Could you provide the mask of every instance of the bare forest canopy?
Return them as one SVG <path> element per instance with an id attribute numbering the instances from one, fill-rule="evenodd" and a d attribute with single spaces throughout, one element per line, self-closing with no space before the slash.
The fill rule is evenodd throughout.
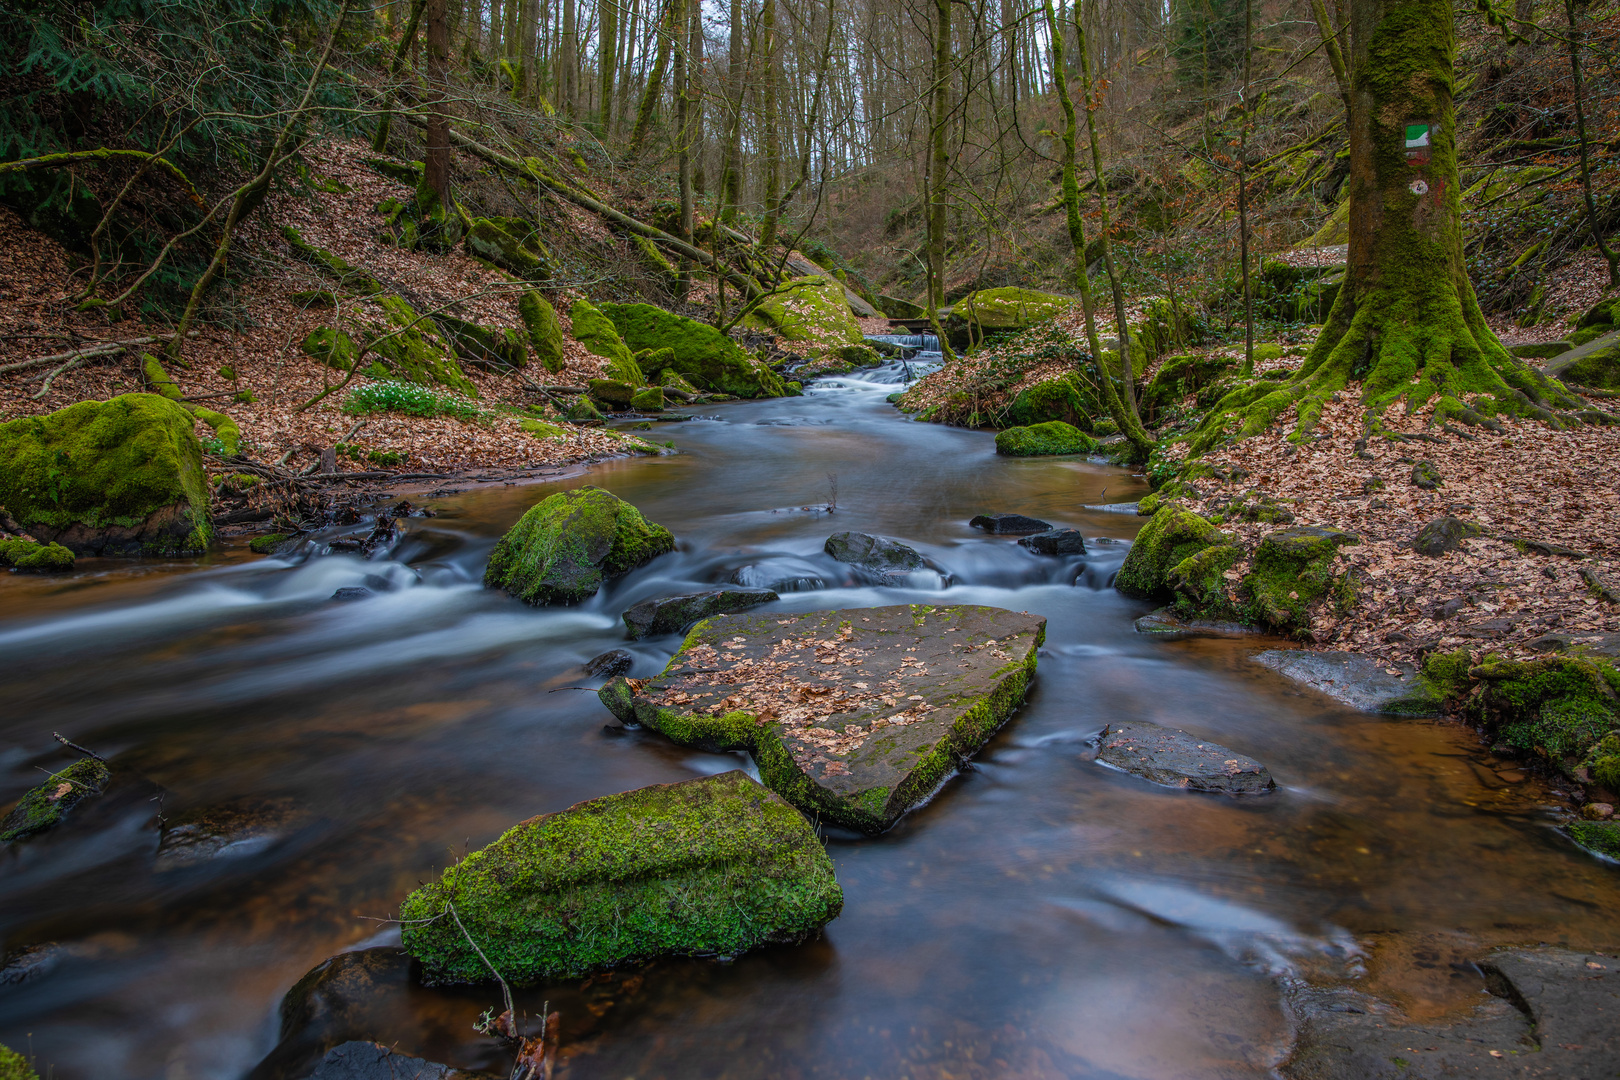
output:
<path id="1" fill-rule="evenodd" d="M 423 159 L 423 118 L 445 114 L 457 136 L 539 169 L 664 236 L 713 249 L 703 223 L 718 219 L 767 248 L 786 239 L 879 305 L 948 303 L 978 288 L 1013 284 L 1073 293 L 1076 283 L 1061 189 L 1064 117 L 1053 80 L 1058 63 L 1081 121 L 1079 169 L 1087 234 L 1095 245 L 1104 213 L 1126 291 L 1175 297 L 1217 328 L 1231 330 L 1245 240 L 1252 263 L 1310 242 L 1340 243 L 1349 163 L 1345 125 L 1346 0 L 1060 0 L 1050 7 L 1017 0 L 399 0 L 378 5 L 314 0 L 82 0 L 76 3 L 5 0 L 6 39 L 0 73 L 0 199 L 86 257 L 82 301 L 173 316 L 200 300 L 203 319 L 230 322 L 232 281 L 270 268 L 261 251 L 219 252 L 233 216 L 251 214 L 269 189 L 313 183 L 299 150 L 329 132 L 373 139 L 397 160 Z M 1532 323 L 1566 316 L 1545 295 L 1548 277 L 1617 219 L 1612 149 L 1620 145 L 1613 6 L 1526 0 L 1498 9 L 1485 2 L 1458 7 L 1458 140 L 1468 264 L 1486 311 Z M 480 211 L 543 217 L 531 178 L 489 169 L 486 158 L 458 166 L 456 197 Z M 574 266 L 572 283 L 621 296 L 648 290 L 604 263 Z M 446 35 L 439 70 L 428 40 L 434 24 Z M 1096 157 L 1086 151 L 1086 120 L 1096 124 Z M 695 269 L 690 250 L 665 251 Z M 1099 250 L 1084 258 L 1100 274 Z"/>

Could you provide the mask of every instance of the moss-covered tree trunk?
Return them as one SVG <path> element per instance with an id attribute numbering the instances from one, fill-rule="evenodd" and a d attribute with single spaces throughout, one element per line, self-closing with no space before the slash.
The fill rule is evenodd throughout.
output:
<path id="1" fill-rule="evenodd" d="M 1193 439 L 1194 453 L 1208 449 L 1230 434 L 1257 435 L 1292 405 L 1298 408 L 1297 438 L 1309 433 L 1330 395 L 1359 381 L 1371 432 L 1393 406 L 1415 411 L 1432 403 L 1434 424 L 1450 419 L 1489 426 L 1493 415 L 1533 416 L 1560 427 L 1584 404 L 1559 385 L 1507 352 L 1486 324 L 1464 265 L 1453 101 L 1455 30 L 1449 0 L 1352 0 L 1350 31 L 1350 243 L 1346 279 L 1325 325 L 1299 373 L 1278 389 L 1262 384 L 1235 391 L 1217 405 Z"/>

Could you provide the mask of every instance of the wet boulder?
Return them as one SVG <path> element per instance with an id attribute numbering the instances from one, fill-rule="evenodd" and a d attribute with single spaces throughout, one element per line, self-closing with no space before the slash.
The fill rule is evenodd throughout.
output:
<path id="1" fill-rule="evenodd" d="M 721 393 L 743 398 L 780 397 L 786 392 L 781 377 L 716 328 L 648 304 L 607 304 L 601 309 L 632 351 L 651 350 L 655 357 L 644 374 L 648 380 L 661 383 L 664 371 L 672 370 L 689 381 L 689 385 L 708 393 Z"/>
<path id="2" fill-rule="evenodd" d="M 734 956 L 762 945 L 803 941 L 840 913 L 844 899 L 830 860 L 810 824 L 798 811 L 738 770 L 714 776 L 606 796 L 524 821 L 408 896 L 400 907 L 404 947 L 421 961 L 428 984 L 485 982 L 491 965 L 515 984 L 570 978 L 660 956 Z M 461 925 L 439 916 L 453 905 Z"/>
<path id="3" fill-rule="evenodd" d="M 674 538 L 666 528 L 648 521 L 634 506 L 601 489 L 589 486 L 555 494 L 534 505 L 500 540 L 493 551 L 484 579 L 486 586 L 500 588 L 530 604 L 574 604 L 594 595 L 605 581 L 628 572 L 674 549 Z"/>
<path id="4" fill-rule="evenodd" d="M 643 601 L 624 612 L 622 617 L 632 639 L 657 635 L 683 632 L 700 620 L 718 615 L 747 609 L 779 598 L 776 592 L 763 589 L 718 589 L 698 593 Z"/>
<path id="5" fill-rule="evenodd" d="M 1419 554 L 1434 557 L 1459 549 L 1464 539 L 1482 535 L 1483 530 L 1477 523 L 1464 521 L 1453 516 L 1443 516 L 1423 526 L 1413 542 L 1413 547 Z"/>
<path id="6" fill-rule="evenodd" d="M 1024 427 L 1009 428 L 998 433 L 995 440 L 996 453 L 1003 456 L 1051 456 L 1089 453 L 1098 450 L 1098 443 L 1084 432 L 1062 421 L 1056 420 Z"/>
<path id="7" fill-rule="evenodd" d="M 747 750 L 757 762 L 763 782 L 809 816 L 868 833 L 881 832 L 925 799 L 1019 707 L 1034 675 L 1046 620 L 1033 615 L 980 606 L 902 605 L 789 615 L 779 612 L 724 615 L 697 625 L 661 675 L 638 686 L 616 679 L 600 691 L 601 701 L 623 721 L 664 733 L 679 744 L 714 750 Z"/>
<path id="8" fill-rule="evenodd" d="M 891 539 L 860 532 L 847 531 L 833 534 L 824 544 L 824 552 L 837 561 L 852 565 L 882 575 L 903 574 L 926 568 L 927 564 L 923 556 L 910 546 Z"/>
<path id="9" fill-rule="evenodd" d="M 283 997 L 280 1007 L 279 1044 L 249 1073 L 249 1080 L 292 1080 L 309 1076 L 311 1068 L 332 1048 L 356 1040 L 369 1040 L 390 1031 L 398 1005 L 398 995 L 414 983 L 414 961 L 405 950 L 389 946 L 338 953 L 307 972 Z"/>
<path id="10" fill-rule="evenodd" d="M 1272 791 L 1276 784 L 1263 763 L 1216 743 L 1142 720 L 1112 723 L 1103 732 L 1095 760 L 1163 786 L 1229 794 L 1257 794 Z"/>
<path id="11" fill-rule="evenodd" d="M 1022 537 L 1018 544 L 1039 555 L 1057 556 L 1086 555 L 1087 551 L 1083 536 L 1079 530 L 1071 528 L 1058 528 Z"/>
<path id="12" fill-rule="evenodd" d="M 126 394 L 106 401 L 83 401 L 46 415 L 19 418 L 0 425 L 0 503 L 19 527 L 44 544 L 57 544 L 78 555 L 117 556 L 166 555 L 202 552 L 211 540 L 210 495 L 192 413 L 157 394 Z"/>
<path id="13" fill-rule="evenodd" d="M 1020 514 L 1002 513 L 977 515 L 969 521 L 970 527 L 982 529 L 990 534 L 1022 534 L 1046 532 L 1054 528 L 1050 523 Z"/>
<path id="14" fill-rule="evenodd" d="M 0 824 L 0 842 L 11 842 L 48 830 L 55 826 L 75 807 L 104 793 L 112 779 L 110 767 L 104 761 L 91 757 L 85 757 L 49 775 L 44 782 L 25 793 Z"/>
<path id="15" fill-rule="evenodd" d="M 628 673 L 634 664 L 634 656 L 624 649 L 614 649 L 597 655 L 582 666 L 587 675 L 597 678 L 611 678 Z"/>
<path id="16" fill-rule="evenodd" d="M 1364 654 L 1344 651 L 1300 650 L 1267 650 L 1251 657 L 1255 662 L 1301 684 L 1359 710 L 1397 715 L 1429 716 L 1441 713 L 1444 694 L 1409 664 L 1398 664 L 1392 672 L 1384 663 Z"/>

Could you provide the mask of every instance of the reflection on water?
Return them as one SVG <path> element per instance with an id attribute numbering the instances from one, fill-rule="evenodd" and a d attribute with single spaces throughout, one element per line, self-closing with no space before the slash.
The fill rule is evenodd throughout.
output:
<path id="1" fill-rule="evenodd" d="M 8 949 L 57 942 L 41 976 L 0 988 L 0 1042 L 32 1048 L 57 1077 L 241 1077 L 275 1044 L 279 996 L 304 972 L 335 951 L 397 942 L 383 918 L 412 887 L 520 819 L 605 793 L 738 767 L 738 756 L 701 754 L 610 724 L 578 666 L 606 648 L 629 648 L 639 676 L 659 671 L 677 638 L 624 642 L 619 613 L 640 599 L 734 581 L 791 581 L 775 607 L 791 611 L 916 601 L 992 604 L 1046 615 L 1049 635 L 1029 704 L 942 795 L 879 839 L 828 838 L 847 906 L 820 942 L 719 963 L 674 961 L 610 979 L 524 991 L 522 1009 L 563 1008 L 568 1077 L 1265 1077 L 1287 1044 L 1277 982 L 1355 978 L 1423 1015 L 1469 1003 L 1482 985 L 1460 960 L 1501 941 L 1611 942 L 1619 908 L 1613 871 L 1570 850 L 1548 826 L 1542 788 L 1455 725 L 1350 714 L 1247 662 L 1254 642 L 1141 640 L 1130 623 L 1144 608 L 1107 588 L 1139 519 L 1085 507 L 1139 496 L 1141 481 L 1088 459 L 998 459 L 990 435 L 908 422 L 883 402 L 901 376 L 899 364 L 813 387 L 803 398 L 726 406 L 718 419 L 667 427 L 682 454 L 601 464 L 588 476 L 674 530 L 679 548 L 574 609 L 530 609 L 478 584 L 495 537 L 555 485 L 510 486 L 447 497 L 388 554 L 255 559 L 236 547 L 205 563 L 91 564 L 68 579 L 0 578 L 0 799 L 15 798 L 53 764 L 51 730 L 95 747 L 136 777 L 59 831 L 0 852 L 0 932 Z M 1089 740 L 1109 721 L 1128 717 L 1187 727 L 1265 760 L 1282 787 L 1274 796 L 1237 802 L 1170 791 L 1091 765 Z M 376 1037 L 460 1066 L 500 1067 L 500 1053 L 470 1027 L 494 998 L 486 988 L 439 991 L 382 987 Z M 298 820 L 239 857 L 159 870 L 157 817 L 258 800 L 298 807 Z M 878 532 L 914 544 L 933 568 L 901 588 L 873 587 L 821 553 L 824 537 L 844 528 Z M 1103 540 L 1086 559 L 1046 559 L 965 525 L 977 512 L 1024 512 Z M 346 586 L 371 590 L 362 600 L 331 601 Z"/>

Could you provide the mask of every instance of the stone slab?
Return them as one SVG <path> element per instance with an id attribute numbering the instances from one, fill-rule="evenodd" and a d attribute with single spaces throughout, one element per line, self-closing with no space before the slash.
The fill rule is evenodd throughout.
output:
<path id="1" fill-rule="evenodd" d="M 679 743 L 715 750 L 748 750 L 757 762 L 763 782 L 810 816 L 868 833 L 880 832 L 932 794 L 1020 705 L 1033 678 L 1046 619 L 988 606 L 901 605 L 792 614 L 775 612 L 724 615 L 697 625 L 661 675 L 640 685 L 616 679 L 601 690 L 602 699 L 620 718 L 664 733 Z"/>
<path id="2" fill-rule="evenodd" d="M 1134 627 L 1137 632 L 1163 640 L 1173 640 L 1195 637 L 1249 636 L 1266 633 L 1263 629 L 1242 623 L 1219 620 L 1194 619 L 1190 620 L 1181 618 L 1169 606 L 1156 610 L 1135 620 Z"/>
<path id="3" fill-rule="evenodd" d="M 1279 1071 L 1290 1080 L 1432 1080 L 1457 1077 L 1593 1080 L 1620 1075 L 1620 962 L 1611 956 L 1548 948 L 1499 951 L 1479 962 L 1492 996 L 1465 1016 L 1412 1025 L 1386 1006 L 1346 991 L 1302 995 L 1295 1005 L 1303 1017 L 1292 1054 Z"/>
<path id="4" fill-rule="evenodd" d="M 1254 661 L 1296 682 L 1328 695 L 1349 706 L 1363 711 L 1404 715 L 1439 715 L 1441 705 L 1411 665 L 1393 665 L 1399 674 L 1391 674 L 1384 665 L 1362 654 L 1339 651 L 1269 650 L 1253 656 Z"/>
<path id="5" fill-rule="evenodd" d="M 1101 736 L 1096 761 L 1164 786 L 1225 794 L 1262 794 L 1275 789 L 1275 783 L 1266 767 L 1257 760 L 1206 739 L 1142 720 L 1110 723 Z"/>
<path id="6" fill-rule="evenodd" d="M 1620 342 L 1620 330 L 1615 330 L 1600 336 L 1581 345 L 1561 353 L 1543 365 L 1542 372 L 1548 376 L 1557 377 L 1583 359 L 1603 349 L 1608 348 Z"/>

